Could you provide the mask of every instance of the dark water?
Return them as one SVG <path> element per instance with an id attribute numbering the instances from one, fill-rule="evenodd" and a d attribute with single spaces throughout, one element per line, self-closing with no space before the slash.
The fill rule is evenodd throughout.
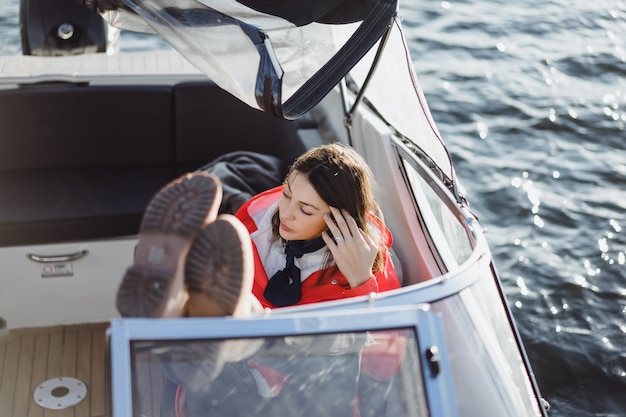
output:
<path id="1" fill-rule="evenodd" d="M 528 0 L 521 2 L 474 0 L 461 1 L 407 0 L 400 5 L 417 72 L 435 118 L 453 156 L 456 168 L 473 208 L 485 229 L 501 276 L 541 390 L 552 406 L 550 416 L 626 416 L 626 199 L 626 0 Z M 18 0 L 0 0 L 0 55 L 19 54 Z M 154 38 L 122 34 L 122 49 L 144 49 L 163 44 Z"/>
<path id="2" fill-rule="evenodd" d="M 466 188 L 474 211 L 488 230 L 488 238 L 542 393 L 552 404 L 551 416 L 626 416 L 626 204 L 626 1 L 561 0 L 512 2 L 475 0 L 458 2 L 416 1 L 404 2 L 406 33 L 411 45 L 415 66 L 437 124 L 451 151 L 458 174 Z"/>

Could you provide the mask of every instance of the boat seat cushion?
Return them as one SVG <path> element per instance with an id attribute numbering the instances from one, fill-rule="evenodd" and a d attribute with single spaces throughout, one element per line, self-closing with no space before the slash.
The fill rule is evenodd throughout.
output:
<path id="1" fill-rule="evenodd" d="M 142 215 L 151 197 L 165 184 L 183 173 L 197 169 L 225 153 L 242 150 L 269 154 L 280 158 L 287 165 L 304 150 L 296 132 L 297 123 L 282 120 L 248 107 L 209 82 L 174 85 L 137 86 L 133 85 L 97 86 L 67 84 L 37 85 L 0 91 L 0 227 L 0 246 L 8 246 L 103 238 L 137 234 Z"/>
<path id="2" fill-rule="evenodd" d="M 0 189 L 2 193 L 0 208 L 0 246 L 43 243 L 136 233 L 142 212 L 151 195 L 175 174 L 173 148 L 173 104 L 170 86 L 101 86 L 91 87 L 67 84 L 59 84 L 0 91 Z"/>
<path id="3" fill-rule="evenodd" d="M 62 84 L 49 86 L 37 86 L 0 91 L 0 122 L 2 139 L 0 143 L 0 171 L 121 165 L 157 165 L 168 164 L 173 161 L 172 151 L 174 130 L 172 93 L 170 86 L 78 86 Z"/>
<path id="4" fill-rule="evenodd" d="M 305 150 L 302 143 L 295 140 L 298 122 L 290 122 L 252 108 L 235 98 L 212 83 L 189 82 L 176 85 L 174 89 L 176 152 L 177 165 L 182 173 L 200 166 L 228 153 L 242 150 L 275 156 L 289 164 Z"/>
<path id="5" fill-rule="evenodd" d="M 144 210 L 150 198 L 167 182 L 173 178 L 172 167 L 109 167 L 53 169 L 33 171 L 14 171 L 0 174 L 0 188 L 2 192 L 2 202 L 0 206 L 0 246 L 8 246 L 78 240 L 130 235 L 136 233 Z"/>

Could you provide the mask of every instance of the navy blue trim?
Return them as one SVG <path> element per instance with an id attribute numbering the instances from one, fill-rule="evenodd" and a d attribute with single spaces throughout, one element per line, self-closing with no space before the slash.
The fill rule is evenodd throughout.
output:
<path id="1" fill-rule="evenodd" d="M 385 33 L 395 17 L 397 12 L 397 0 L 384 0 L 377 4 L 342 48 L 317 72 L 283 104 L 282 117 L 286 119 L 297 119 L 321 101 L 362 58 Z"/>

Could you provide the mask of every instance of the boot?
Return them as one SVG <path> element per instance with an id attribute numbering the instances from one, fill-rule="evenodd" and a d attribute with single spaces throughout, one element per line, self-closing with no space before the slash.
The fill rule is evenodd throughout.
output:
<path id="1" fill-rule="evenodd" d="M 196 239 L 188 255 L 185 270 L 186 283 L 189 294 L 188 313 L 190 317 L 210 317 L 225 316 L 244 317 L 260 310 L 258 302 L 251 294 L 253 278 L 252 244 L 247 230 L 236 217 L 228 214 L 221 214 L 216 220 L 205 227 Z M 240 361 L 254 354 L 263 343 L 263 339 L 242 339 L 240 340 L 209 340 L 187 341 L 169 348 L 159 357 L 166 375 L 176 383 L 190 390 L 198 392 L 208 390 L 213 382 L 220 374 L 226 362 Z"/>
<path id="2" fill-rule="evenodd" d="M 117 294 L 116 306 L 122 317 L 182 317 L 185 313 L 185 307 L 188 296 L 185 286 L 184 272 L 187 255 L 197 235 L 216 218 L 221 200 L 222 192 L 221 184 L 216 177 L 205 172 L 195 172 L 181 177 L 164 186 L 151 200 L 146 210 L 140 227 L 138 244 L 135 250 L 134 264 L 126 271 Z"/>

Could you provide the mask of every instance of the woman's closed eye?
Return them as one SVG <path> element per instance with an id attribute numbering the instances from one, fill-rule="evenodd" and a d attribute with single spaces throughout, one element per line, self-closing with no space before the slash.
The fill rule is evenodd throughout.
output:
<path id="1" fill-rule="evenodd" d="M 313 215 L 314 214 L 307 210 L 307 205 L 301 203 L 299 209 L 304 215 L 309 216 Z M 288 200 L 291 200 L 292 197 L 285 189 L 282 193 L 283 197 Z"/>

